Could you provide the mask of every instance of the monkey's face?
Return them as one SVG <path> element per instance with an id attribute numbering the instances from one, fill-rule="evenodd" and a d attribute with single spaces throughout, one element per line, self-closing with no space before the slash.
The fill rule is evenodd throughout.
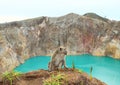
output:
<path id="1" fill-rule="evenodd" d="M 60 47 L 59 50 L 60 53 L 66 55 L 67 55 L 67 51 L 65 47 Z"/>

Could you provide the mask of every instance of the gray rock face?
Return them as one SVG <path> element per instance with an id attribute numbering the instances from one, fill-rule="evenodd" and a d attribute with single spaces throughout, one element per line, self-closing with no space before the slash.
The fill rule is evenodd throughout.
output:
<path id="1" fill-rule="evenodd" d="M 46 17 L 42 17 L 21 21 L 13 22 L 4 24 L 0 24 L 0 72 L 6 71 L 7 70 L 11 70 L 15 67 L 21 63 L 23 63 L 25 59 L 27 59 L 30 57 L 40 55 L 51 55 L 55 49 L 59 46 L 63 46 L 67 47 L 68 53 L 69 54 L 79 54 L 88 53 L 99 56 L 104 56 L 106 55 L 111 56 L 115 58 L 120 58 L 120 21 L 111 21 L 109 20 L 105 21 L 101 19 L 94 18 L 86 16 L 82 16 L 75 14 L 71 13 L 71 14 L 56 18 Z"/>

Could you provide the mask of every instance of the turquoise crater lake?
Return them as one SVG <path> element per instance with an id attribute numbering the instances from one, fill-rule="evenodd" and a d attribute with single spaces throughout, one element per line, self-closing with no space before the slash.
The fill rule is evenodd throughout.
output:
<path id="1" fill-rule="evenodd" d="M 90 73 L 90 69 L 91 67 L 93 68 L 92 75 L 94 77 L 98 78 L 98 79 L 103 81 L 104 82 L 109 85 L 119 85 L 120 83 L 120 60 L 117 60 L 110 57 L 97 57 L 87 54 L 83 54 L 85 55 L 68 56 L 66 57 L 66 61 L 67 67 L 71 67 L 73 62 L 74 62 L 76 68 L 81 69 L 89 74 Z M 25 61 L 26 62 L 22 64 L 15 68 L 14 70 L 25 73 L 28 72 L 40 69 L 44 69 L 46 70 L 48 69 L 48 65 L 47 67 L 49 60 L 50 62 L 50 57 L 46 56 L 35 56 L 37 57 L 33 57 Z"/>

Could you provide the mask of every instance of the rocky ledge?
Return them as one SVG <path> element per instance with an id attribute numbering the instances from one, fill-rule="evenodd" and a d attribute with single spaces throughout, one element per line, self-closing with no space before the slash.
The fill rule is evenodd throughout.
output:
<path id="1" fill-rule="evenodd" d="M 99 16 L 93 13 L 88 13 L 83 16 L 77 14 L 71 13 L 64 16 L 58 17 L 41 17 L 20 21 L 12 22 L 8 23 L 0 24 L 0 73 L 5 71 L 9 71 L 13 69 L 15 67 L 22 63 L 27 59 L 33 56 L 44 55 L 51 55 L 56 48 L 60 46 L 64 46 L 67 48 L 68 54 L 78 54 L 87 53 L 98 56 L 110 56 L 114 58 L 120 59 L 120 21 L 113 21 Z"/>
<path id="2" fill-rule="evenodd" d="M 103 82 L 102 82 L 99 80 L 95 78 L 90 77 L 90 76 L 83 72 L 77 71 L 79 70 L 71 69 L 62 69 L 58 71 L 47 72 L 49 71 L 42 70 L 31 72 L 21 75 L 20 77 L 14 80 L 12 84 L 15 85 L 107 85 Z M 9 85 L 9 83 L 11 82 L 8 81 L 4 82 L 5 85 Z M 3 82 L 4 81 L 0 81 L 0 85 L 3 85 Z"/>

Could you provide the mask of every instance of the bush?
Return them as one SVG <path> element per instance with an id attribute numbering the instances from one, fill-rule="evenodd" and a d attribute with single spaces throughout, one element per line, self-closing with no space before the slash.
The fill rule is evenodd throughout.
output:
<path id="1" fill-rule="evenodd" d="M 57 74 L 59 75 L 54 76 L 56 75 L 53 75 L 49 78 L 45 80 L 44 79 L 44 84 L 42 85 L 60 85 L 64 82 L 60 81 L 64 79 L 64 75 L 62 74 Z"/>
<path id="2" fill-rule="evenodd" d="M 75 64 L 73 60 L 72 64 L 72 68 L 75 69 Z"/>
<path id="3" fill-rule="evenodd" d="M 14 79 L 18 79 L 18 77 L 22 74 L 19 72 L 13 71 L 9 72 L 7 71 L 3 73 L 2 76 L 3 80 L 6 81 L 6 80 L 10 82 L 10 85 L 12 85 Z"/>
<path id="4" fill-rule="evenodd" d="M 93 67 L 91 67 L 90 70 L 90 80 L 92 80 L 92 75 Z"/>

